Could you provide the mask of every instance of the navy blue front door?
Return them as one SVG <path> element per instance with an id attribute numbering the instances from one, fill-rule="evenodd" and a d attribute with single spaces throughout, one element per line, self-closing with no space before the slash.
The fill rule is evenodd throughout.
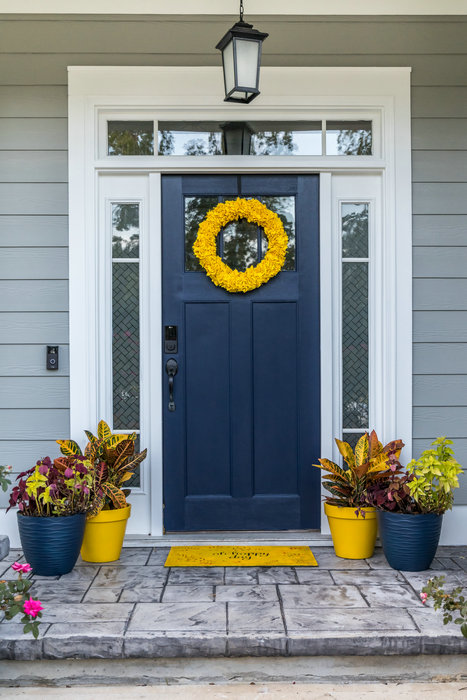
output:
<path id="1" fill-rule="evenodd" d="M 320 528 L 320 472 L 311 466 L 319 456 L 320 445 L 318 176 L 274 175 L 268 176 L 169 175 L 162 178 L 163 280 L 163 347 L 164 497 L 164 523 L 166 531 L 221 530 L 267 530 Z M 247 293 L 230 293 L 212 283 L 193 254 L 192 247 L 200 220 L 219 202 L 239 197 L 260 199 L 280 216 L 290 239 L 284 270 L 258 289 Z M 242 270 L 260 261 L 268 245 L 259 228 L 242 221 L 227 225 L 219 238 L 219 253 L 230 267 Z M 173 380 L 174 410 L 169 410 L 169 380 L 165 365 L 171 358 L 179 365 Z M 171 352 L 174 332 L 176 326 L 176 352 Z"/>

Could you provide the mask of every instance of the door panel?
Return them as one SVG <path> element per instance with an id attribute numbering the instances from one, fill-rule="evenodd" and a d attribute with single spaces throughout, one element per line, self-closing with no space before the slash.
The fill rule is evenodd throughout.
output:
<path id="1" fill-rule="evenodd" d="M 318 239 L 318 176 L 181 176 L 162 177 L 163 259 L 163 324 L 178 326 L 178 353 L 163 355 L 164 407 L 164 522 L 166 531 L 319 528 L 320 473 L 310 465 L 319 457 L 320 428 L 319 415 L 319 262 Z M 280 216 L 290 239 L 284 270 L 266 284 L 247 294 L 231 294 L 213 284 L 190 251 L 200 222 L 215 203 L 239 196 L 259 198 Z M 244 221 L 220 233 L 218 251 L 229 265 L 245 266 L 265 256 L 266 243 L 260 229 Z M 175 411 L 168 411 L 169 387 L 164 365 L 169 358 L 176 358 L 179 368 L 174 380 Z"/>

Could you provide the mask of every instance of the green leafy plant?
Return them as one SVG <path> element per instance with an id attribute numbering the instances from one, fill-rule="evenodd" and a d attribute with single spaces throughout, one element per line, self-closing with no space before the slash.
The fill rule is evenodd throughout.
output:
<path id="1" fill-rule="evenodd" d="M 93 484 L 92 489 L 94 498 L 92 508 L 89 512 L 88 516 L 95 516 L 103 509 L 119 509 L 127 506 L 126 498 L 130 493 L 131 489 L 122 487 L 134 475 L 136 470 L 147 455 L 146 449 L 139 453 L 135 453 L 136 433 L 128 434 L 113 434 L 108 425 L 102 419 L 98 425 L 97 437 L 86 429 L 85 433 L 89 441 L 86 446 L 83 456 L 92 463 Z M 74 440 L 57 440 L 63 455 L 69 457 L 82 454 L 80 447 Z"/>
<path id="2" fill-rule="evenodd" d="M 376 432 L 372 430 L 371 434 L 365 433 L 358 441 L 354 452 L 349 444 L 336 438 L 335 442 L 347 466 L 342 468 L 330 460 L 325 458 L 319 459 L 320 464 L 314 466 L 328 472 L 323 478 L 324 488 L 332 494 L 326 497 L 327 502 L 332 505 L 361 508 L 366 505 L 366 491 L 369 486 L 382 479 L 386 479 L 392 474 L 400 474 L 400 464 L 398 460 L 404 444 L 401 440 L 392 441 L 383 447 L 377 436 Z"/>
<path id="3" fill-rule="evenodd" d="M 8 477 L 12 469 L 11 465 L 5 466 L 0 465 L 0 487 L 5 493 L 8 489 L 8 487 L 11 483 L 11 481 Z"/>
<path id="4" fill-rule="evenodd" d="M 15 562 L 11 567 L 18 575 L 18 579 L 10 581 L 0 580 L 0 610 L 4 611 L 6 620 L 10 620 L 18 614 L 23 613 L 22 620 L 24 633 L 31 632 L 36 639 L 38 637 L 42 606 L 41 601 L 32 599 L 31 596 L 27 597 L 29 590 L 34 583 L 29 580 L 23 580 L 22 573 L 29 574 L 32 570 L 31 566 L 26 563 L 22 564 Z"/>
<path id="5" fill-rule="evenodd" d="M 445 437 L 439 437 L 432 443 L 433 449 L 425 450 L 418 460 L 412 460 L 407 466 L 407 473 L 415 477 L 408 484 L 412 496 L 419 506 L 421 512 L 426 513 L 431 512 L 440 514 L 451 508 L 453 503 L 453 489 L 459 486 L 458 476 L 462 471 L 461 465 L 455 460 L 453 450 L 448 446 L 454 443 Z"/>
<path id="6" fill-rule="evenodd" d="M 441 576 L 429 579 L 420 596 L 423 603 L 429 598 L 433 599 L 435 610 L 443 609 L 443 622 L 445 625 L 452 621 L 460 626 L 461 631 L 464 637 L 467 637 L 467 601 L 462 594 L 463 589 L 462 585 L 448 592 L 444 591 L 445 576 Z"/>

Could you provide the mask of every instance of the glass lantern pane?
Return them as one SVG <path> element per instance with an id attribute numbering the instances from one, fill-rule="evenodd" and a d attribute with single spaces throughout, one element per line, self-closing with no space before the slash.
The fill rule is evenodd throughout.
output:
<path id="1" fill-rule="evenodd" d="M 372 121 L 326 121 L 326 155 L 372 155 Z"/>
<path id="2" fill-rule="evenodd" d="M 223 51 L 224 78 L 225 84 L 225 91 L 227 95 L 235 86 L 234 60 L 233 49 L 233 41 L 231 40 L 226 46 Z"/>
<path id="3" fill-rule="evenodd" d="M 141 155 L 154 155 L 154 123 L 151 121 L 108 121 L 108 155 L 118 155 L 122 156 Z"/>
<path id="4" fill-rule="evenodd" d="M 139 258 L 139 203 L 114 203 L 112 206 L 112 258 Z"/>
<path id="5" fill-rule="evenodd" d="M 368 203 L 343 203 L 341 212 L 342 230 L 342 254 L 343 258 L 364 258 L 368 257 Z"/>
<path id="6" fill-rule="evenodd" d="M 257 89 L 258 65 L 258 57 L 260 45 L 258 41 L 235 38 L 236 59 L 237 69 L 237 86 L 241 88 L 248 88 L 254 91 Z"/>

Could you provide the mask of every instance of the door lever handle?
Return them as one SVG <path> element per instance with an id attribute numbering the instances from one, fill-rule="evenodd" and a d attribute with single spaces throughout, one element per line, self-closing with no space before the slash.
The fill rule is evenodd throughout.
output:
<path id="1" fill-rule="evenodd" d="M 171 358 L 167 361 L 165 369 L 168 376 L 169 382 L 169 399 L 168 408 L 170 412 L 174 412 L 176 408 L 174 400 L 174 378 L 178 371 L 178 362 L 173 358 Z"/>

